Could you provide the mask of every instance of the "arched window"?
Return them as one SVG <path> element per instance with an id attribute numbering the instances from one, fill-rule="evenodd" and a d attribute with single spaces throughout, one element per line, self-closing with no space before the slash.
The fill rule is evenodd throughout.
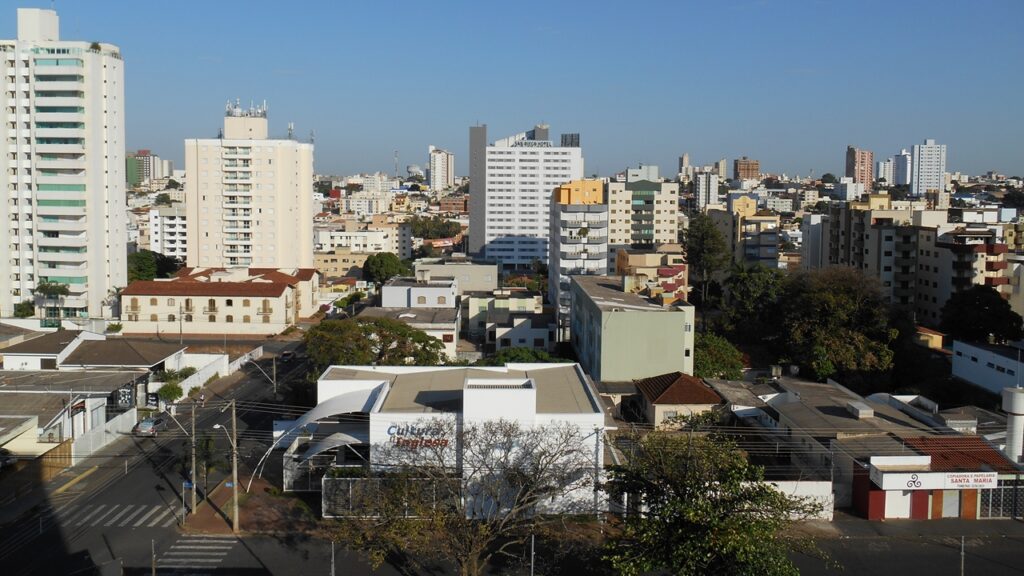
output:
<path id="1" fill-rule="evenodd" d="M 263 317 L 262 315 L 263 323 L 270 323 L 270 316 L 268 315 L 264 315 Z"/>
<path id="2" fill-rule="evenodd" d="M 226 302 L 226 306 L 228 307 L 232 307 L 233 305 L 233 300 L 231 299 L 227 299 Z"/>
<path id="3" fill-rule="evenodd" d="M 175 302 L 174 298 L 168 298 L 167 301 L 167 305 L 170 306 L 175 306 Z"/>
<path id="4" fill-rule="evenodd" d="M 208 300 L 208 307 L 211 311 L 216 309 L 216 303 L 215 299 L 211 298 L 209 299 Z"/>
<path id="5" fill-rule="evenodd" d="M 208 321 L 212 323 L 212 322 L 216 322 L 216 316 L 214 315 L 209 315 L 208 317 Z"/>
<path id="6" fill-rule="evenodd" d="M 131 308 L 136 309 L 138 308 L 139 304 L 138 298 L 132 297 L 130 303 Z"/>
<path id="7" fill-rule="evenodd" d="M 176 318 L 174 314 L 169 314 L 167 318 L 168 322 L 175 322 L 176 320 Z"/>
<path id="8" fill-rule="evenodd" d="M 192 322 L 193 320 L 193 316 L 190 314 L 185 314 L 184 317 L 184 321 L 187 322 Z"/>
<path id="9" fill-rule="evenodd" d="M 243 322 L 246 323 L 251 323 L 251 316 L 247 315 L 246 315 L 244 316 L 243 317 Z"/>
<path id="10" fill-rule="evenodd" d="M 152 306 L 156 306 L 157 304 L 157 298 L 150 298 L 149 304 Z"/>
<path id="11" fill-rule="evenodd" d="M 420 296 L 418 297 L 417 298 L 417 303 L 420 304 L 426 304 L 426 297 L 424 296 Z"/>
<path id="12" fill-rule="evenodd" d="M 233 322 L 233 316 L 231 315 L 227 315 L 225 320 L 228 324 L 229 323 Z"/>
<path id="13" fill-rule="evenodd" d="M 193 306 L 193 303 L 191 298 L 187 298 L 186 300 L 185 298 L 185 309 L 187 310 L 191 310 Z"/>
<path id="14" fill-rule="evenodd" d="M 438 296 L 437 299 L 437 304 L 442 305 L 446 304 L 446 297 L 444 296 Z"/>
<path id="15" fill-rule="evenodd" d="M 243 307 L 250 307 L 251 305 L 250 300 L 248 299 L 244 299 L 243 302 Z"/>
<path id="16" fill-rule="evenodd" d="M 150 321 L 153 322 L 157 322 L 158 320 L 158 316 L 155 314 L 151 314 L 150 317 Z"/>

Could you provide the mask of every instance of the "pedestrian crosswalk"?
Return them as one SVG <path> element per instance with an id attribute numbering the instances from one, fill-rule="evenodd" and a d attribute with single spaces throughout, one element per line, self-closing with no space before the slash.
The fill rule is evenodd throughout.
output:
<path id="1" fill-rule="evenodd" d="M 143 528 L 167 528 L 173 525 L 180 519 L 181 509 L 164 504 L 70 504 L 55 511 L 55 518 L 59 524 L 69 527 Z"/>
<path id="2" fill-rule="evenodd" d="M 197 535 L 180 537 L 176 542 L 157 559 L 157 570 L 159 574 L 196 576 L 214 573 L 239 541 L 233 536 Z"/>

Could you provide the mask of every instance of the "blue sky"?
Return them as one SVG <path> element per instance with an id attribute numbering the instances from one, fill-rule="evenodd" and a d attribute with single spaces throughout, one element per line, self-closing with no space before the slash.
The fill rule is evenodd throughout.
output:
<path id="1" fill-rule="evenodd" d="M 869 148 L 882 158 L 929 137 L 948 145 L 948 169 L 979 173 L 989 169 L 1024 175 L 1024 38 L 1018 30 L 1024 19 L 1024 1 L 725 0 L 718 2 L 492 1 L 193 1 L 121 3 L 110 0 L 57 0 L 63 38 L 119 44 L 126 61 L 128 149 L 148 148 L 179 163 L 185 138 L 215 136 L 226 99 L 269 101 L 271 133 L 282 135 L 291 121 L 302 138 L 316 130 L 316 169 L 325 174 L 393 169 L 393 150 L 399 150 L 400 164 L 424 164 L 429 143 L 455 151 L 458 175 L 467 173 L 468 126 L 486 122 L 492 140 L 547 122 L 554 133 L 581 132 L 587 173 L 607 175 L 642 162 L 673 172 L 678 154 L 688 151 L 694 164 L 745 155 L 762 160 L 762 170 L 800 174 L 842 171 L 846 144 Z M 14 38 L 17 6 L 50 7 L 52 2 L 0 0 L 0 38 Z"/>

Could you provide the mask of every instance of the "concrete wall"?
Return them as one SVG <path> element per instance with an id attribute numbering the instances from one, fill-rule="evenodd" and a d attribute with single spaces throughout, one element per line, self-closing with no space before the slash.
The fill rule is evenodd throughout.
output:
<path id="1" fill-rule="evenodd" d="M 818 509 L 817 513 L 808 518 L 813 519 L 832 521 L 835 504 L 833 493 L 832 482 L 826 481 L 773 481 L 769 482 L 780 492 L 788 496 L 805 499 L 808 503 L 816 505 Z"/>
<path id="2" fill-rule="evenodd" d="M 953 365 L 952 372 L 953 376 L 994 393 L 1000 393 L 1003 388 L 1018 386 L 1024 379 L 1024 374 L 1021 374 L 1022 365 L 1017 360 L 1009 358 L 995 352 L 960 341 L 953 341 Z M 1024 351 L 1020 355 L 1024 359 Z"/>
<path id="3" fill-rule="evenodd" d="M 422 270 L 428 271 L 433 278 L 452 277 L 456 279 L 458 286 L 458 294 L 481 291 L 490 292 L 497 289 L 499 276 L 497 264 L 476 264 L 415 262 L 415 270 L 418 274 Z"/>

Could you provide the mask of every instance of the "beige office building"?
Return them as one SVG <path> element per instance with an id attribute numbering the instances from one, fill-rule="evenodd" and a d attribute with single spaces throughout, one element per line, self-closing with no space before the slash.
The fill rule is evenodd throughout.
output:
<path id="1" fill-rule="evenodd" d="M 606 193 L 608 208 L 608 269 L 614 270 L 616 254 L 620 248 L 639 247 L 652 247 L 661 244 L 678 242 L 679 229 L 679 185 L 673 182 L 654 182 L 642 180 L 634 182 L 611 182 L 607 184 Z"/>
<path id="2" fill-rule="evenodd" d="M 245 109 L 236 104 L 228 104 L 221 139 L 190 139 L 185 141 L 188 238 L 187 265 L 191 267 L 217 267 L 256 266 L 267 268 L 314 268 L 313 245 L 313 144 L 287 139 L 268 138 L 268 124 L 265 106 Z"/>
<path id="3" fill-rule="evenodd" d="M 857 148 L 849 145 L 846 152 L 845 171 L 845 176 L 853 178 L 854 183 L 863 184 L 865 192 L 870 193 L 872 189 L 874 178 L 874 157 L 872 151 Z"/>

